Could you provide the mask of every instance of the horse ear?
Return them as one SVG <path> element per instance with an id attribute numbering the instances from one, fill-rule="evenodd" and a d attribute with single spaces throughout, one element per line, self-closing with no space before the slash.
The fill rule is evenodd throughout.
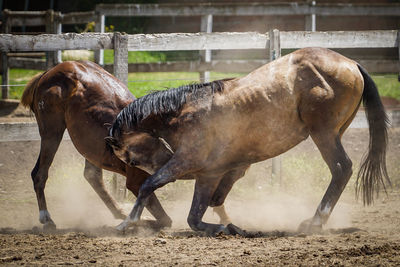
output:
<path id="1" fill-rule="evenodd" d="M 105 142 L 109 145 L 113 147 L 118 147 L 118 142 L 114 137 L 108 136 L 104 138 Z"/>

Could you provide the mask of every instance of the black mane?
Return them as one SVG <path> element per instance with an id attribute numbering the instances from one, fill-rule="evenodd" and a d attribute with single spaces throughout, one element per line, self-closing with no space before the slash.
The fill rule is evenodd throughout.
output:
<path id="1" fill-rule="evenodd" d="M 207 83 L 196 83 L 183 86 L 162 91 L 158 91 L 144 96 L 134 101 L 124 108 L 118 115 L 109 135 L 113 136 L 115 132 L 121 130 L 122 125 L 125 125 L 129 128 L 135 127 L 142 121 L 151 115 L 171 114 L 180 111 L 189 98 L 193 101 L 201 98 L 205 95 L 211 95 L 217 92 L 222 92 L 224 88 L 223 80 L 219 80 Z"/>

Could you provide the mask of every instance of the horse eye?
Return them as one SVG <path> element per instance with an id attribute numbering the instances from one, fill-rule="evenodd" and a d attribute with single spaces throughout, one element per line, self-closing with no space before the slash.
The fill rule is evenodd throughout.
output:
<path id="1" fill-rule="evenodd" d="M 130 160 L 130 156 L 128 152 L 126 150 L 125 155 L 125 156 L 127 160 L 129 165 L 132 166 L 136 166 L 140 164 L 139 162 L 132 158 Z"/>

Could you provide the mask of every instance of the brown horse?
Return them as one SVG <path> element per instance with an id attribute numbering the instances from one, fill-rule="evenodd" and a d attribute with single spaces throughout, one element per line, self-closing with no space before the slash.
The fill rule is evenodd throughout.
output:
<path id="1" fill-rule="evenodd" d="M 292 53 L 261 67 L 244 77 L 201 84 L 190 85 L 145 96 L 131 103 L 121 111 L 111 129 L 107 141 L 119 158 L 131 166 L 135 166 L 152 174 L 141 186 L 137 200 L 129 216 L 118 226 L 118 230 L 124 230 L 139 220 L 145 204 L 154 190 L 177 179 L 192 178 L 196 180 L 193 200 L 188 222 L 192 229 L 213 234 L 221 232 L 234 234 L 241 233 L 240 229 L 231 224 L 227 226 L 202 222 L 202 218 L 208 206 L 222 205 L 235 181 L 241 177 L 250 164 L 279 155 L 311 136 L 332 174 L 332 180 L 313 217 L 300 225 L 299 230 L 308 232 L 319 230 L 327 221 L 352 173 L 352 163 L 341 144 L 341 137 L 356 114 L 361 102 L 365 105 L 370 131 L 369 151 L 362 164 L 359 173 L 356 192 L 362 191 L 364 203 L 370 204 L 373 200 L 373 195 L 385 181 L 390 182 L 387 174 L 385 155 L 387 143 L 387 118 L 374 82 L 364 69 L 355 62 L 327 49 L 317 48 L 305 48 Z"/>
<path id="2" fill-rule="evenodd" d="M 109 170 L 123 175 L 127 177 L 126 187 L 137 196 L 140 185 L 149 175 L 136 167 L 128 166 L 118 159 L 106 145 L 104 139 L 108 132 L 106 124 L 112 124 L 120 110 L 135 99 L 125 85 L 96 64 L 89 62 L 64 62 L 47 71 L 33 78 L 27 86 L 21 100 L 22 104 L 31 108 L 35 115 L 38 125 L 41 138 L 40 153 L 36 164 L 31 174 L 38 203 L 40 216 L 39 220 L 43 224 L 45 229 L 51 229 L 56 227 L 48 212 L 44 192 L 45 184 L 48 177 L 48 171 L 63 136 L 64 131 L 67 127 L 71 139 L 76 148 L 85 158 L 84 176 L 115 217 L 122 219 L 126 217 L 113 199 L 105 189 L 102 177 L 102 169 Z M 171 226 L 171 220 L 164 211 L 155 195 L 152 193 L 146 206 L 161 226 Z"/>

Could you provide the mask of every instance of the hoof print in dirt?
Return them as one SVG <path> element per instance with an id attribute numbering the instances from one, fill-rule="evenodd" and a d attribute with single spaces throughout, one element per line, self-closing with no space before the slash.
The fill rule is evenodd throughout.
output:
<path id="1" fill-rule="evenodd" d="M 48 222 L 44 224 L 43 227 L 43 231 L 48 233 L 55 232 L 57 230 L 56 225 L 52 222 Z"/>
<path id="2" fill-rule="evenodd" d="M 155 232 L 159 231 L 165 227 L 165 226 L 154 220 L 141 220 L 137 222 L 131 222 L 127 223 L 123 222 L 115 228 L 118 234 L 124 235 L 127 234 L 136 234 L 140 232 L 141 231 L 149 231 Z"/>

